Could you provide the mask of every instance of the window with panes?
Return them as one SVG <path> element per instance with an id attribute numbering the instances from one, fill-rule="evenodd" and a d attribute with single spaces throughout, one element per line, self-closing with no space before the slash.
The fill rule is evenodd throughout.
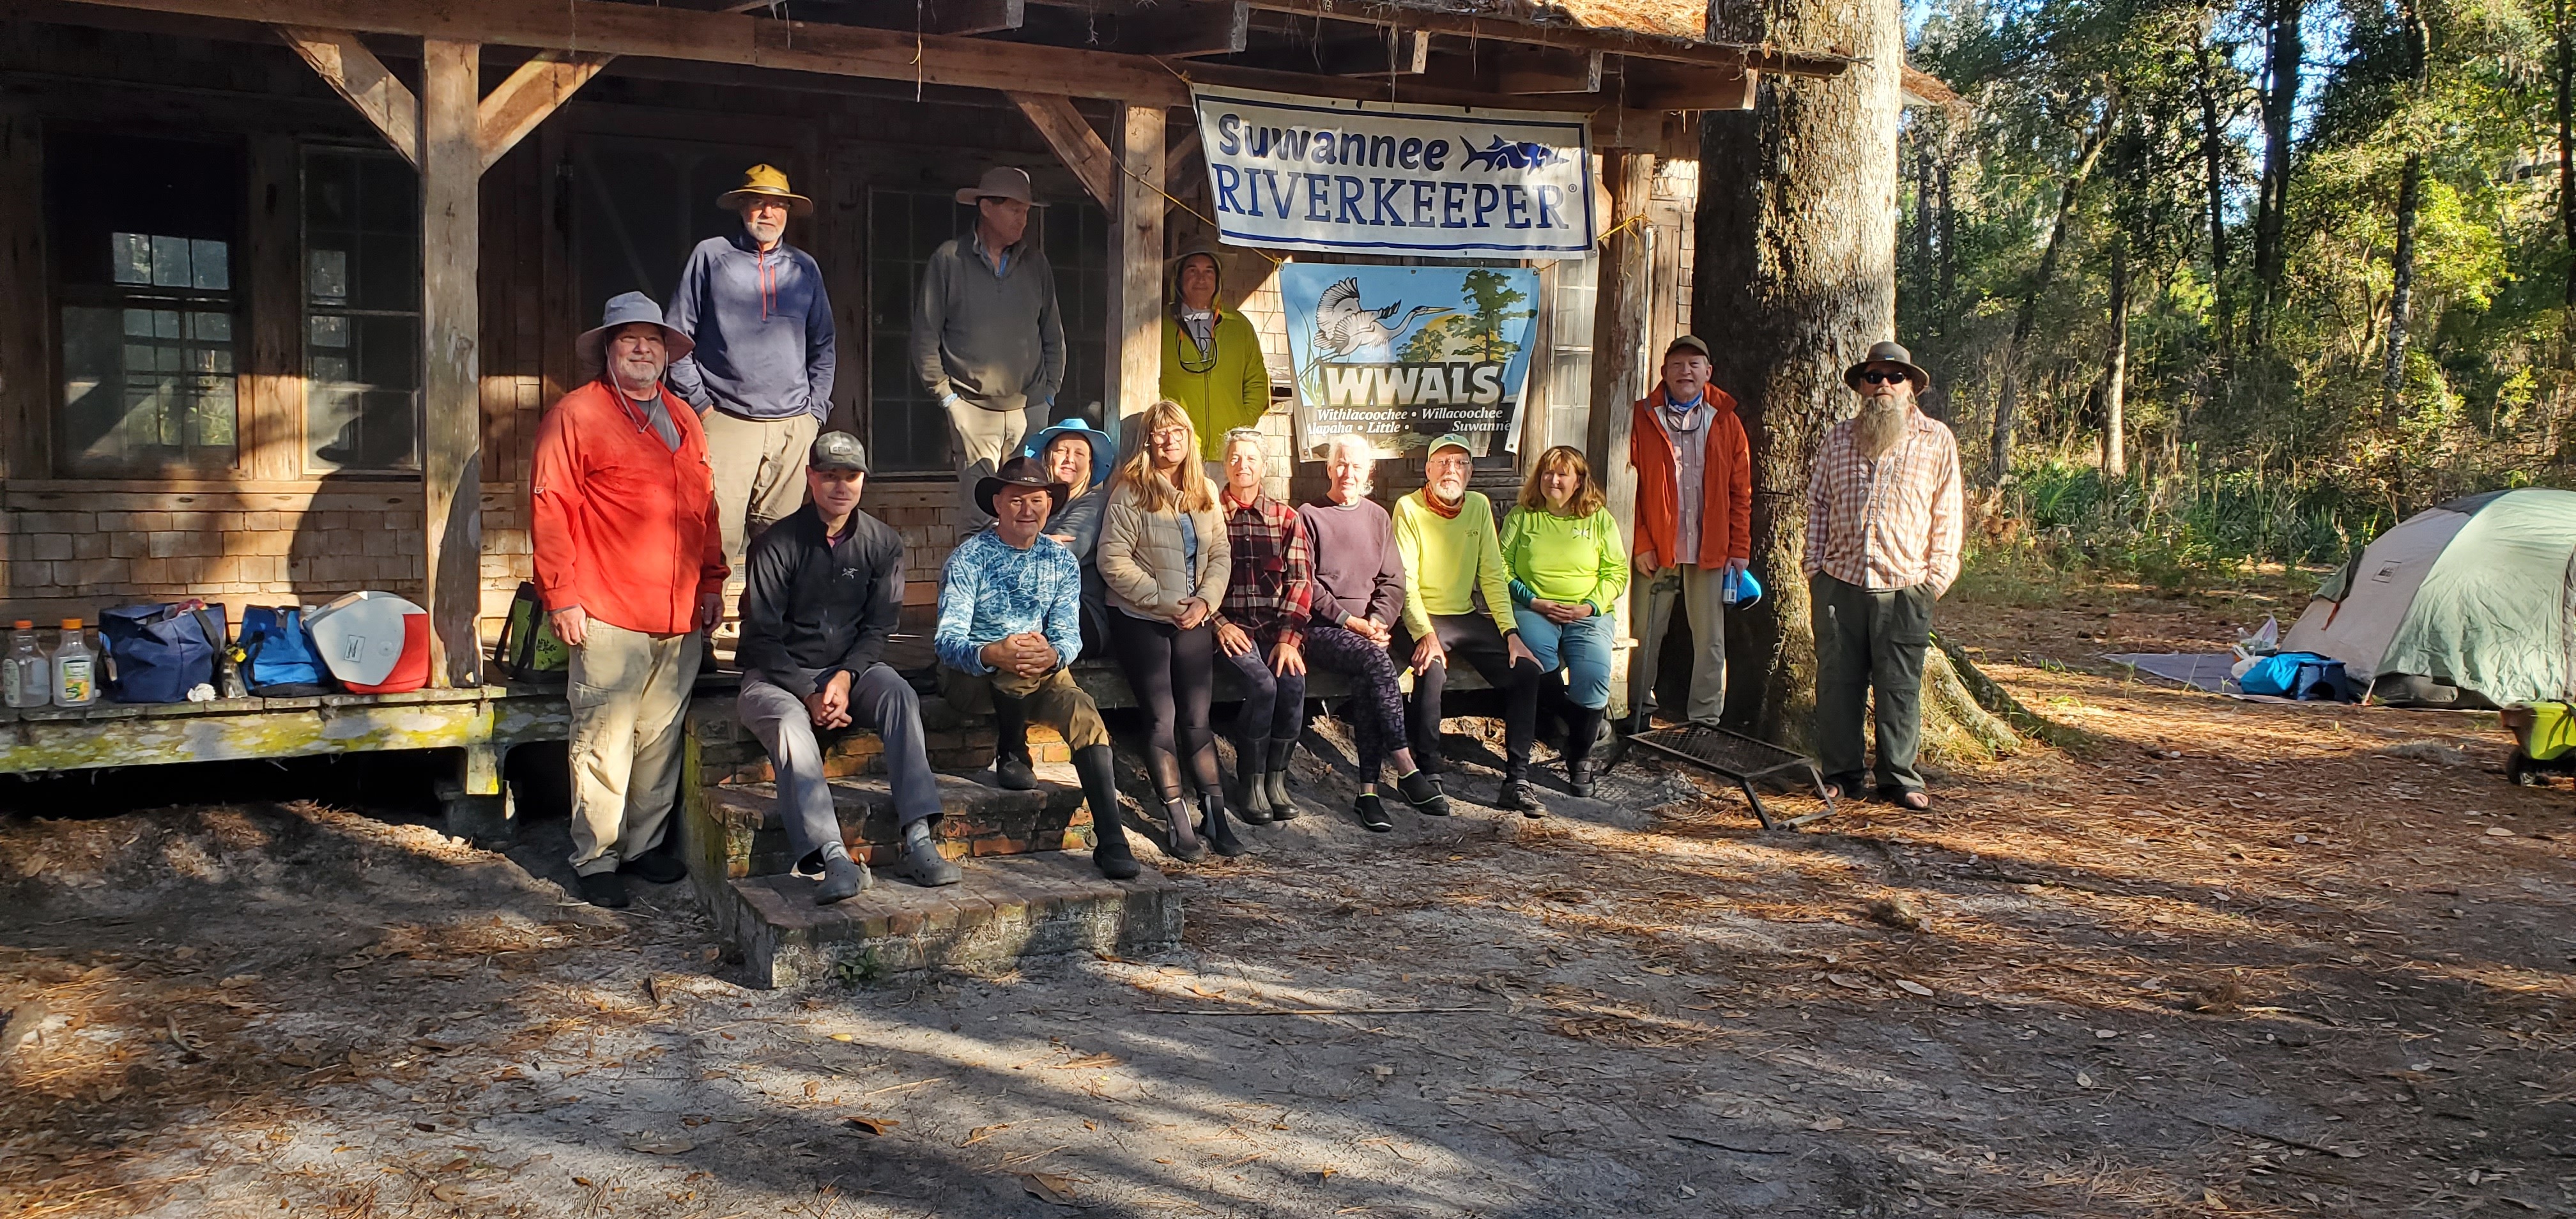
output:
<path id="1" fill-rule="evenodd" d="M 421 341 L 419 193 L 415 171 L 397 155 L 369 150 L 313 148 L 303 158 L 305 465 L 312 471 L 417 469 Z"/>

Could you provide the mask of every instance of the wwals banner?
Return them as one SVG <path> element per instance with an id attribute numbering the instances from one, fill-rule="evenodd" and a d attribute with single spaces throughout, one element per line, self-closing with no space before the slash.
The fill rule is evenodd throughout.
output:
<path id="1" fill-rule="evenodd" d="M 1297 262 L 1278 268 L 1296 374 L 1295 437 L 1302 458 L 1320 461 L 1322 445 L 1344 432 L 1369 436 L 1381 453 L 1415 453 L 1440 434 L 1459 432 L 1478 456 L 1503 454 L 1516 446 L 1518 412 L 1529 368 L 1528 346 L 1539 282 L 1535 269 L 1363 266 Z"/>
<path id="2" fill-rule="evenodd" d="M 1221 236 L 1227 243 L 1286 249 L 1463 258 L 1523 257 L 1537 259 L 1583 256 L 1596 240 L 1587 127 L 1581 116 L 1314 98 L 1251 91 L 1192 87 Z"/>

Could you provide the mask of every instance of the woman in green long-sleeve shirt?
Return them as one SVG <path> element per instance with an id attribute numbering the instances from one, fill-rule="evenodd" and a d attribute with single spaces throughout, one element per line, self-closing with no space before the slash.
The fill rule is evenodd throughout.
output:
<path id="1" fill-rule="evenodd" d="M 1564 756 L 1569 787 L 1578 796 L 1590 796 L 1596 771 L 1589 756 L 1607 710 L 1611 663 L 1616 637 L 1615 604 L 1629 580 L 1629 558 L 1602 492 L 1580 451 L 1559 445 L 1546 451 L 1533 463 L 1518 502 L 1501 527 L 1500 541 L 1521 638 L 1574 709 Z"/>

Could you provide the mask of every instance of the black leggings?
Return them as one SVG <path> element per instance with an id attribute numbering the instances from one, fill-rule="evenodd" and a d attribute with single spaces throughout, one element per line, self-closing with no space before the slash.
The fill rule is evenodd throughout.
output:
<path id="1" fill-rule="evenodd" d="M 1162 799 L 1182 798 L 1181 760 L 1186 758 L 1199 792 L 1212 795 L 1221 793 L 1221 780 L 1209 725 L 1214 653 L 1213 620 L 1186 631 L 1169 622 L 1144 619 L 1114 608 L 1108 616 L 1112 647 L 1132 691 L 1149 716 L 1149 767 Z"/>
<path id="2" fill-rule="evenodd" d="M 1429 615 L 1447 658 L 1416 677 L 1410 714 L 1416 765 L 1435 774 L 1445 767 L 1441 755 L 1442 699 L 1449 665 L 1464 659 L 1492 686 L 1505 694 L 1506 774 L 1519 778 L 1527 767 L 1535 737 L 1538 698 L 1544 676 L 1533 661 L 1511 658 L 1506 641 L 1490 617 L 1482 614 Z M 1409 658 L 1412 640 L 1407 638 L 1405 655 Z"/>

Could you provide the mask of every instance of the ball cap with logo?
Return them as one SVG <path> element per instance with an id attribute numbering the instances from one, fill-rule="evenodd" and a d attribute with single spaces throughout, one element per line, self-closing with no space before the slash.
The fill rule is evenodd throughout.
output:
<path id="1" fill-rule="evenodd" d="M 1448 433 L 1440 436 L 1431 441 L 1424 454 L 1426 464 L 1445 449 L 1455 448 L 1473 457 L 1473 449 L 1465 437 L 1456 433 Z"/>
<path id="2" fill-rule="evenodd" d="M 869 469 L 864 445 L 855 435 L 841 431 L 830 431 L 817 436 L 810 446 L 808 465 L 811 470 L 847 470 L 867 473 Z"/>

